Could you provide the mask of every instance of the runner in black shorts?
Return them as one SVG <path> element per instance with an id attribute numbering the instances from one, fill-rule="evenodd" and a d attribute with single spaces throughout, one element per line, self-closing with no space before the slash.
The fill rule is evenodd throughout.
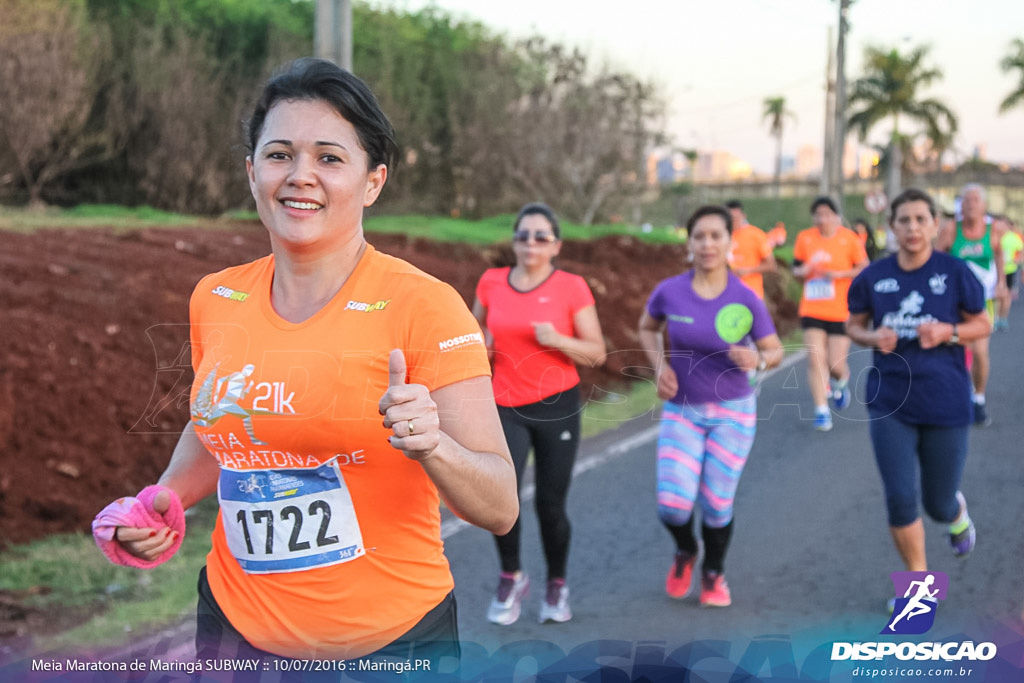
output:
<path id="1" fill-rule="evenodd" d="M 808 356 L 808 383 L 814 406 L 814 427 L 819 431 L 830 431 L 833 426 L 828 400 L 833 399 L 836 410 L 843 410 L 850 404 L 851 396 L 848 384 L 849 370 L 846 361 L 850 340 L 846 335 L 845 324 L 848 314 L 846 299 L 850 281 L 869 263 L 866 251 L 857 234 L 842 225 L 835 203 L 828 197 L 819 197 L 812 203 L 811 210 L 815 225 L 799 233 L 794 246 L 793 275 L 803 280 L 803 290 L 799 310 Z"/>

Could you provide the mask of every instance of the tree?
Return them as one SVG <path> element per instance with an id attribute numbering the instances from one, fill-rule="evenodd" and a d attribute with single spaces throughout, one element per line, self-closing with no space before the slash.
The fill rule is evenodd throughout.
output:
<path id="1" fill-rule="evenodd" d="M 913 141 L 916 135 L 924 135 L 930 143 L 932 152 L 941 159 L 942 153 L 950 147 L 958 126 L 957 116 L 942 101 L 932 98 L 921 99 L 920 92 L 943 77 L 941 69 L 925 65 L 930 47 L 920 45 L 905 56 L 895 49 L 887 51 L 878 47 L 869 47 L 865 50 L 864 75 L 855 81 L 849 100 L 849 109 L 853 112 L 848 119 L 849 126 L 857 131 L 860 139 L 865 140 L 869 131 L 881 122 L 891 121 L 892 127 L 889 143 L 896 155 L 903 154 L 902 167 L 910 168 L 915 161 L 912 151 Z M 923 128 L 914 135 L 900 132 L 901 116 L 918 123 Z M 903 168 L 890 170 L 897 173 Z"/>
<path id="2" fill-rule="evenodd" d="M 490 209 L 497 200 L 502 210 L 509 208 L 500 202 L 509 185 L 499 151 L 507 131 L 508 105 L 519 93 L 510 51 L 479 22 L 459 22 L 433 6 L 411 14 L 392 8 L 377 10 L 360 3 L 354 6 L 354 70 L 370 85 L 396 129 L 401 154 L 393 183 L 389 184 L 379 204 L 393 210 L 469 215 Z"/>
<path id="3" fill-rule="evenodd" d="M 125 124 L 119 127 L 129 144 L 110 162 L 68 178 L 79 200 L 143 204 L 181 212 L 217 214 L 251 201 L 243 166 L 242 122 L 271 66 L 311 52 L 313 5 L 282 0 L 87 0 L 93 25 L 105 27 L 112 55 L 101 68 L 112 87 L 100 92 L 95 107 L 125 110 Z"/>
<path id="4" fill-rule="evenodd" d="M 1014 90 L 1009 93 L 1000 104 L 1000 113 L 1004 113 L 1019 106 L 1024 106 L 1024 40 L 1017 38 L 1011 42 L 1011 52 L 1001 60 L 1000 65 L 1003 72 L 1008 73 L 1016 72 L 1018 82 Z"/>
<path id="5" fill-rule="evenodd" d="M 87 29 L 83 3 L 54 0 L 0 0 L 0 92 L 4 93 L 0 114 L 0 159 L 9 160 L 14 169 L 0 168 L 0 178 L 17 178 L 17 183 L 27 191 L 30 206 L 37 207 L 44 205 L 43 192 L 51 183 L 71 172 L 110 157 L 121 145 L 111 127 L 103 131 L 91 126 L 96 92 L 101 86 L 101 65 L 104 53 L 102 36 Z"/>
<path id="6" fill-rule="evenodd" d="M 785 120 L 788 117 L 795 119 L 795 114 L 786 109 L 785 96 L 764 98 L 762 120 L 768 120 L 770 133 L 776 139 L 776 152 L 774 174 L 774 196 L 777 204 L 779 199 L 780 191 L 782 156 L 782 142 Z"/>
<path id="7" fill-rule="evenodd" d="M 506 165 L 522 196 L 545 200 L 557 206 L 569 216 L 586 225 L 623 208 L 626 201 L 641 192 L 644 184 L 644 166 L 647 150 L 662 141 L 661 127 L 664 114 L 664 104 L 654 86 L 605 67 L 592 69 L 581 51 L 547 43 L 543 38 L 534 37 L 519 46 L 528 74 L 521 97 L 513 103 L 512 134 Z"/>

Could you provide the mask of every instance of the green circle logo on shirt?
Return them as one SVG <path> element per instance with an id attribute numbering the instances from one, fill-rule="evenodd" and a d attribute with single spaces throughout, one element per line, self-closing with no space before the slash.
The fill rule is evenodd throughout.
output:
<path id="1" fill-rule="evenodd" d="M 730 344 L 736 344 L 749 333 L 752 327 L 753 315 L 748 307 L 742 304 L 734 303 L 727 305 L 720 309 L 715 318 L 715 329 L 722 340 Z"/>

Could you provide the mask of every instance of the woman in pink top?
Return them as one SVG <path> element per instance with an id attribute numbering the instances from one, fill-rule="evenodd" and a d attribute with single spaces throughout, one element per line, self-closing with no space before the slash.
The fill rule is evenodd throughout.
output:
<path id="1" fill-rule="evenodd" d="M 493 387 L 500 417 L 521 487 L 528 454 L 533 449 L 536 491 L 535 502 L 548 569 L 547 587 L 538 620 L 564 622 L 571 618 L 565 579 L 570 533 L 565 504 L 579 442 L 581 408 L 575 364 L 602 365 L 606 350 L 591 291 L 583 278 L 557 269 L 553 261 L 561 249 L 559 222 L 551 209 L 543 204 L 528 204 L 521 209 L 514 224 L 513 247 L 517 261 L 513 267 L 490 269 L 483 274 L 477 287 L 473 311 L 484 330 L 494 363 Z M 520 564 L 520 525 L 518 519 L 509 534 L 495 537 L 501 562 L 500 582 L 487 614 L 489 622 L 504 625 L 512 624 L 520 617 L 522 600 L 528 591 L 529 581 Z"/>

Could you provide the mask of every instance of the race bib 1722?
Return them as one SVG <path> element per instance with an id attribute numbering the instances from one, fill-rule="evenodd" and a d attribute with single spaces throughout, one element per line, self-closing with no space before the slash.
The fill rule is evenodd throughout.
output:
<path id="1" fill-rule="evenodd" d="M 224 530 L 229 548 L 243 570 L 249 573 L 272 573 L 298 571 L 347 562 L 365 554 L 361 533 L 349 491 L 337 463 L 333 460 L 316 468 L 280 470 L 221 470 L 218 491 Z"/>

